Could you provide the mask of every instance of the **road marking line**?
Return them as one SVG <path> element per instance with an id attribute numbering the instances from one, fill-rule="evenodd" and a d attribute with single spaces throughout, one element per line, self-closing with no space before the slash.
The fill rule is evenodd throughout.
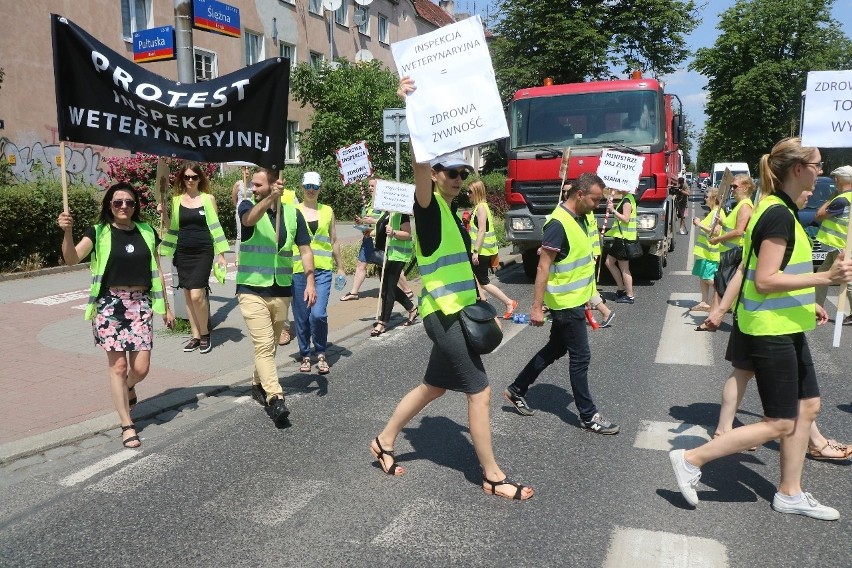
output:
<path id="1" fill-rule="evenodd" d="M 59 483 L 64 486 L 70 487 L 88 479 L 95 475 L 120 463 L 141 455 L 138 450 L 126 449 L 118 453 L 108 457 L 63 479 Z"/>
<path id="2" fill-rule="evenodd" d="M 691 274 L 694 264 L 695 257 L 694 256 L 694 250 L 697 232 L 701 230 L 693 225 L 692 229 L 689 232 L 689 241 L 686 271 Z"/>
<path id="3" fill-rule="evenodd" d="M 118 494 L 138 488 L 167 470 L 167 466 L 175 464 L 175 460 L 159 454 L 149 454 L 109 475 L 100 480 L 87 488 L 105 493 Z"/>
<path id="4" fill-rule="evenodd" d="M 668 568 L 725 568 L 729 566 L 726 547 L 716 540 L 658 531 L 616 527 L 611 542 L 603 568 L 633 568 L 651 566 L 664 566 Z"/>
<path id="5" fill-rule="evenodd" d="M 217 494 L 210 500 L 200 505 L 203 511 L 242 523 L 247 520 L 254 523 L 270 527 L 281 525 L 292 517 L 298 517 L 299 513 L 308 506 L 316 496 L 330 487 L 330 483 L 322 480 L 301 479 L 277 481 L 275 493 L 269 494 L 264 490 L 249 491 L 243 486 L 228 488 Z M 223 507 L 223 503 L 237 503 L 240 505 Z"/>
<path id="6" fill-rule="evenodd" d="M 468 528 L 465 524 L 459 525 L 457 504 L 430 499 L 414 499 L 406 504 L 398 515 L 394 517 L 376 537 L 372 539 L 371 544 L 419 555 L 429 554 L 435 565 L 471 565 L 476 562 L 462 561 L 474 557 L 479 558 L 478 543 L 467 538 Z M 447 526 L 455 526 L 456 530 L 447 532 Z M 410 535 L 417 535 L 417 539 L 412 539 Z"/>
<path id="7" fill-rule="evenodd" d="M 700 293 L 673 293 L 667 306 L 665 319 L 654 363 L 663 364 L 675 364 L 701 366 L 713 366 L 711 333 L 694 331 L 697 321 L 688 311 L 689 307 L 700 300 Z"/>
<path id="8" fill-rule="evenodd" d="M 711 439 L 705 426 L 679 422 L 657 422 L 642 420 L 633 444 L 635 448 L 665 451 L 667 452 L 676 449 L 693 448 Z"/>
<path id="9" fill-rule="evenodd" d="M 89 294 L 89 289 L 61 293 L 22 302 L 37 305 L 52 306 L 71 301 L 88 298 Z"/>

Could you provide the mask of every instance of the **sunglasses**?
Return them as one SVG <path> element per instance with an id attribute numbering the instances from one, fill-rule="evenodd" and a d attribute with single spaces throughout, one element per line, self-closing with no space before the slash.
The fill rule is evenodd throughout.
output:
<path id="1" fill-rule="evenodd" d="M 319 190 L 320 185 L 314 184 L 304 184 L 303 186 L 305 190 L 315 191 Z"/>
<path id="2" fill-rule="evenodd" d="M 444 171 L 449 179 L 455 179 L 459 177 L 463 180 L 466 180 L 470 174 L 467 170 L 446 169 L 442 169 L 438 171 Z"/>
<path id="3" fill-rule="evenodd" d="M 730 188 L 734 190 L 738 189 L 740 186 L 737 184 L 730 184 Z"/>
<path id="4" fill-rule="evenodd" d="M 195 182 L 193 181 L 198 181 L 200 177 L 199 175 L 184 175 L 184 180 L 186 181 Z"/>
<path id="5" fill-rule="evenodd" d="M 116 199 L 111 202 L 112 207 L 119 210 L 123 206 L 130 208 L 136 207 L 136 201 L 132 199 Z"/>

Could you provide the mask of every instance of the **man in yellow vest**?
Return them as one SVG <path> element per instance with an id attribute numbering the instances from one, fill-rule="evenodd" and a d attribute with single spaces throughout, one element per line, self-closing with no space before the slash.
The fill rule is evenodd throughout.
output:
<path id="1" fill-rule="evenodd" d="M 254 347 L 255 369 L 253 379 L 252 394 L 268 411 L 276 426 L 284 426 L 290 413 L 285 403 L 283 390 L 280 384 L 275 359 L 278 342 L 286 317 L 287 301 L 292 296 L 293 244 L 298 247 L 307 281 L 303 299 L 309 307 L 316 301 L 313 256 L 310 244 L 311 240 L 303 215 L 290 205 L 280 205 L 280 218 L 276 218 L 284 184 L 276 172 L 262 169 L 252 176 L 253 198 L 240 202 L 238 210 L 241 224 L 240 262 L 238 266 L 236 293 L 241 311 Z M 280 225 L 278 242 L 276 244 L 276 223 Z"/>
<path id="2" fill-rule="evenodd" d="M 540 326 L 544 324 L 543 303 L 547 304 L 552 317 L 552 325 L 548 343 L 535 355 L 503 394 L 521 415 L 529 416 L 534 413 L 524 398 L 529 387 L 543 370 L 567 353 L 569 354 L 569 377 L 573 396 L 579 413 L 581 428 L 595 433 L 613 435 L 619 433 L 619 427 L 605 419 L 598 411 L 592 399 L 588 383 L 588 370 L 591 358 L 585 319 L 585 306 L 595 292 L 595 267 L 586 219 L 586 213 L 593 211 L 603 196 L 604 182 L 599 176 L 589 173 L 581 175 L 566 193 L 567 197 L 554 211 L 544 230 L 530 317 L 531 325 Z"/>
<path id="3" fill-rule="evenodd" d="M 847 231 L 850 212 L 850 202 L 852 202 L 852 166 L 847 165 L 835 169 L 831 173 L 836 185 L 837 195 L 821 206 L 815 215 L 815 220 L 822 223 L 815 238 L 830 250 L 817 272 L 829 271 L 840 251 L 844 249 L 847 239 Z M 824 307 L 828 291 L 828 286 L 816 286 L 816 303 Z M 852 306 L 852 284 L 846 284 L 847 306 Z M 844 317 L 843 325 L 852 325 L 852 315 Z"/>

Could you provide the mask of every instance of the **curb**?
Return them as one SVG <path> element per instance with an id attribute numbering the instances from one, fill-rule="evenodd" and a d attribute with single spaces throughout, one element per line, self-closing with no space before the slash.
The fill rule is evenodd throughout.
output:
<path id="1" fill-rule="evenodd" d="M 38 269 L 38 270 L 24 272 L 0 273 L 0 282 L 24 279 L 46 275 L 63 273 L 89 269 L 89 261 L 71 266 L 61 266 Z"/>
<path id="2" fill-rule="evenodd" d="M 20 459 L 43 453 L 57 447 L 73 444 L 119 427 L 120 423 L 117 413 L 113 412 L 75 424 L 19 440 L 0 445 L 0 467 Z M 134 409 L 133 421 L 138 422 L 153 418 L 167 411 L 177 409 L 242 385 L 250 384 L 254 366 L 248 366 L 243 368 L 205 380 L 190 386 L 140 402 Z M 370 328 L 370 323 L 356 320 L 348 325 L 328 334 L 329 351 L 336 349 L 349 349 L 369 339 L 366 333 Z M 281 374 L 282 367 L 291 365 L 293 360 L 288 356 L 276 366 Z"/>

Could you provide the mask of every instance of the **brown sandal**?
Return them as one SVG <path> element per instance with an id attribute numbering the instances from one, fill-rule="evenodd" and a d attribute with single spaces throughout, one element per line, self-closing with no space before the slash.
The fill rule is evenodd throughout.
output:
<path id="1" fill-rule="evenodd" d="M 292 340 L 292 338 L 288 330 L 284 329 L 281 333 L 278 343 L 281 347 L 282 346 L 289 344 Z"/>
<path id="2" fill-rule="evenodd" d="M 330 371 L 330 367 L 327 362 L 327 360 L 324 354 L 320 354 L 318 357 L 317 369 L 319 374 L 322 375 L 328 374 Z"/>
<path id="3" fill-rule="evenodd" d="M 852 454 L 852 449 L 846 445 L 833 440 L 827 440 L 827 442 L 822 448 L 818 449 L 808 443 L 808 453 L 812 459 L 818 460 L 841 461 L 849 459 Z M 829 456 L 824 453 L 828 449 L 838 452 L 840 455 Z"/>
<path id="4" fill-rule="evenodd" d="M 303 373 L 310 373 L 312 367 L 311 358 L 308 356 L 302 358 L 302 362 L 298 370 Z"/>

